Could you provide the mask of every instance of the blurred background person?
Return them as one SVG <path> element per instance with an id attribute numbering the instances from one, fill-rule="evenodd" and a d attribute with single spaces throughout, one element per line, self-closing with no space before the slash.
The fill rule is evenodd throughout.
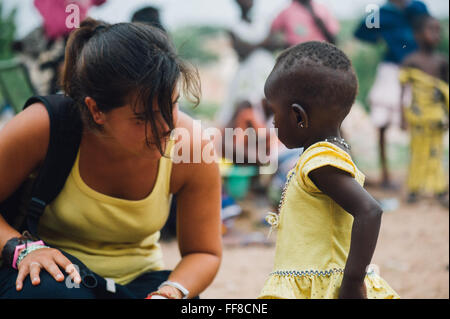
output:
<path id="1" fill-rule="evenodd" d="M 443 141 L 445 133 L 448 129 L 449 101 L 449 66 L 447 57 L 435 51 L 441 40 L 441 27 L 439 21 L 429 15 L 424 15 L 415 19 L 413 24 L 415 36 L 419 49 L 405 58 L 400 73 L 400 80 L 402 84 L 402 93 L 406 92 L 405 86 L 409 86 L 412 90 L 412 103 L 406 107 L 402 102 L 403 119 L 410 133 L 410 164 L 407 182 L 408 202 L 412 203 L 417 201 L 420 192 L 425 191 L 434 195 L 444 205 L 448 208 L 448 187 L 443 163 L 444 149 Z"/>
<path id="2" fill-rule="evenodd" d="M 38 72 L 46 72 L 50 73 L 48 80 L 44 85 L 39 85 L 38 91 L 43 94 L 54 94 L 60 91 L 59 78 L 64 59 L 64 51 L 67 40 L 70 33 L 75 27 L 66 23 L 71 11 L 65 12 L 69 5 L 73 4 L 78 7 L 78 11 L 73 14 L 79 14 L 79 22 L 83 21 L 86 17 L 90 8 L 102 5 L 107 0 L 34 0 L 34 5 L 42 18 L 42 25 L 36 28 L 28 34 L 22 39 L 14 42 L 14 50 L 25 55 L 30 60 L 28 67 L 33 68 L 37 62 Z"/>
<path id="3" fill-rule="evenodd" d="M 59 74 L 60 74 L 64 59 L 64 49 L 69 35 L 74 27 L 67 24 L 68 14 L 66 10 L 69 5 L 74 4 L 78 6 L 79 12 L 79 22 L 83 21 L 86 17 L 90 8 L 94 6 L 99 6 L 106 2 L 106 0 L 34 0 L 34 4 L 43 18 L 43 24 L 47 41 L 47 48 L 50 48 L 56 41 L 61 40 L 63 41 L 62 50 L 58 50 L 52 59 L 42 64 L 40 67 L 43 70 L 49 69 L 53 74 L 50 80 L 49 87 L 49 94 L 57 93 L 60 89 L 59 82 Z"/>
<path id="4" fill-rule="evenodd" d="M 252 10 L 254 6 L 254 0 L 235 0 L 240 12 L 240 18 L 237 23 L 232 24 L 228 32 L 233 48 L 237 55 L 239 63 L 238 68 L 229 85 L 225 99 L 217 118 L 218 123 L 223 127 L 239 127 L 245 129 L 249 127 L 256 129 L 265 127 L 269 116 L 268 111 L 264 103 L 264 84 L 275 62 L 274 54 L 258 45 L 266 39 L 269 33 L 270 21 L 264 21 L 259 17 L 255 17 Z"/>
<path id="5" fill-rule="evenodd" d="M 319 3 L 313 0 L 293 0 L 287 8 L 280 12 L 273 22 L 271 30 L 277 37 L 282 37 L 286 44 L 286 47 L 309 41 L 325 41 L 336 44 L 336 36 L 339 30 L 339 22 L 324 4 Z"/>
<path id="6" fill-rule="evenodd" d="M 68 14 L 67 9 L 69 5 L 76 5 L 79 10 L 79 22 L 83 21 L 86 17 L 89 9 L 94 6 L 99 6 L 106 2 L 106 0 L 34 0 L 34 4 L 43 18 L 43 23 L 46 35 L 48 39 L 55 40 L 62 37 L 67 38 L 69 34 L 75 27 L 67 24 Z"/>
<path id="7" fill-rule="evenodd" d="M 164 31 L 166 31 L 164 27 L 162 25 L 160 17 L 160 11 L 158 8 L 151 6 L 146 6 L 136 11 L 133 15 L 131 19 L 131 22 L 135 22 L 146 23 L 159 28 Z"/>
<path id="8" fill-rule="evenodd" d="M 381 187 L 385 189 L 395 189 L 399 187 L 392 182 L 388 167 L 386 149 L 386 131 L 392 125 L 400 126 L 400 108 L 399 110 L 401 91 L 400 84 L 398 79 L 399 73 L 399 66 L 407 55 L 413 52 L 418 48 L 414 38 L 412 27 L 412 21 L 415 17 L 429 12 L 424 3 L 420 1 L 400 0 L 388 0 L 379 10 L 380 23 L 379 27 L 371 27 L 366 24 L 366 17 L 359 25 L 354 34 L 357 39 L 374 44 L 378 44 L 382 40 L 385 44 L 387 49 L 382 60 L 378 66 L 375 80 L 368 97 L 370 106 L 370 114 L 373 124 L 377 127 L 379 140 L 378 143 L 380 164 L 382 172 L 381 177 Z"/>

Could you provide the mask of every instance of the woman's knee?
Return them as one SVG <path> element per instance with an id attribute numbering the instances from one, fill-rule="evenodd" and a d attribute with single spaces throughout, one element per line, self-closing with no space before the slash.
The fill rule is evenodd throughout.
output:
<path id="1" fill-rule="evenodd" d="M 81 284 L 75 284 L 68 275 L 65 277 L 64 281 L 58 282 L 49 274 L 45 271 L 42 271 L 40 275 L 40 282 L 37 286 L 32 285 L 29 276 L 24 280 L 22 290 L 16 291 L 15 282 L 17 275 L 13 278 L 9 278 L 4 290 L 0 296 L 0 298 L 13 299 L 93 299 L 95 297 L 91 290 L 85 287 Z"/>

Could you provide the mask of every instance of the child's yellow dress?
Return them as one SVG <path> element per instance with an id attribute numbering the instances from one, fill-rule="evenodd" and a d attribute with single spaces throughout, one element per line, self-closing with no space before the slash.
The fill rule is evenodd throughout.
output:
<path id="1" fill-rule="evenodd" d="M 410 134 L 410 151 L 411 153 L 407 185 L 409 193 L 415 193 L 423 190 L 435 194 L 444 193 L 447 189 L 447 179 L 443 165 L 444 147 L 443 142 L 445 133 L 447 129 L 449 108 L 449 87 L 447 83 L 424 72 L 415 68 L 403 68 L 400 73 L 400 83 L 411 85 L 412 91 L 412 102 L 410 106 L 405 109 L 405 118 L 408 123 Z"/>
<path id="2" fill-rule="evenodd" d="M 279 218 L 273 225 L 278 223 L 275 262 L 274 268 L 266 282 L 258 298 L 305 299 L 338 298 L 341 283 L 350 245 L 353 217 L 317 188 L 308 176 L 309 172 L 320 167 L 330 165 L 349 173 L 363 186 L 364 176 L 357 168 L 348 154 L 336 145 L 326 142 L 319 142 L 309 147 L 300 157 L 295 167 L 288 175 L 293 174 L 287 185 L 284 201 L 281 207 Z M 398 294 L 381 278 L 374 271 L 365 277 L 368 298 L 399 298 Z"/>

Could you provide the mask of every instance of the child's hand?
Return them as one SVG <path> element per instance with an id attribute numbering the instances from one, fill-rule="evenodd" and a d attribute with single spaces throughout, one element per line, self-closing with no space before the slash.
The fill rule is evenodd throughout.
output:
<path id="1" fill-rule="evenodd" d="M 344 278 L 341 285 L 339 293 L 339 299 L 367 299 L 367 295 L 366 288 L 363 280 L 362 282 L 359 281 L 345 280 L 345 276 Z"/>

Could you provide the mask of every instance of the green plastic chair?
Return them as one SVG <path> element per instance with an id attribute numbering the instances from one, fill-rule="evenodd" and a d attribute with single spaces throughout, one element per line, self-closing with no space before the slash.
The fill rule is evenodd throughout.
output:
<path id="1" fill-rule="evenodd" d="M 36 94 L 36 91 L 32 83 L 26 66 L 18 59 L 11 59 L 9 60 L 0 60 L 0 113 L 6 105 L 10 105 L 15 113 L 19 113 L 21 111 L 24 104 L 28 98 Z"/>

